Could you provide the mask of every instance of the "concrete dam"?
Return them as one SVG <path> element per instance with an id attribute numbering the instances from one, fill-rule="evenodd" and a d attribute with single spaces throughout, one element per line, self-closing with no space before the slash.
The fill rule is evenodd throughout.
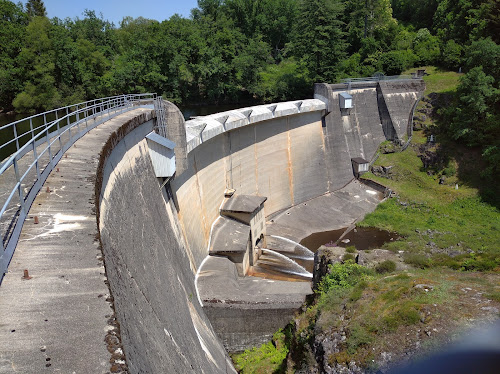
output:
<path id="1" fill-rule="evenodd" d="M 98 342 L 103 346 L 95 362 L 87 364 L 97 372 L 115 372 L 128 368 L 130 373 L 190 372 L 209 373 L 235 372 L 226 351 L 239 351 L 268 340 L 277 329 L 286 325 L 311 291 L 310 251 L 298 243 L 312 233 L 348 227 L 374 209 L 383 197 L 377 189 L 359 182 L 353 171 L 353 163 L 372 161 L 381 142 L 390 140 L 403 144 L 411 139 L 413 111 L 424 89 L 421 78 L 389 81 L 353 82 L 349 84 L 316 84 L 314 98 L 239 109 L 184 121 L 182 114 L 173 104 L 165 103 L 163 114 L 167 124 L 162 138 L 153 132 L 159 113 L 145 108 L 132 111 L 101 142 L 93 179 L 99 239 L 105 260 L 106 278 L 119 331 L 113 337 L 121 339 L 122 361 L 112 357 L 116 352 L 103 343 L 105 332 Z M 21 364 L 14 352 L 0 356 L 5 362 Z M 12 372 L 0 360 L 0 372 Z M 8 283 L 9 271 L 0 290 Z"/>

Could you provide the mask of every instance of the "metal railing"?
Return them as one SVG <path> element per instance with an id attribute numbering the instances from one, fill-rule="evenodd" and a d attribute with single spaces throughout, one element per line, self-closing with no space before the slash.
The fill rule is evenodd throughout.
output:
<path id="1" fill-rule="evenodd" d="M 11 154 L 0 163 L 0 202 L 1 206 L 0 215 L 0 233 L 2 237 L 2 246 L 0 250 L 0 283 L 6 271 L 19 238 L 24 221 L 30 207 L 48 176 L 63 155 L 73 144 L 77 140 L 93 128 L 117 115 L 135 108 L 141 105 L 152 104 L 156 107 L 162 107 L 162 98 L 153 93 L 145 94 L 129 94 L 93 100 L 56 109 L 20 120 L 0 127 L 0 134 L 7 135 L 8 140 L 0 146 L 0 155 Z"/>
<path id="2" fill-rule="evenodd" d="M 341 79 L 341 83 L 348 84 L 358 82 L 376 82 L 381 81 L 406 80 L 415 79 L 421 77 L 416 77 L 409 75 L 386 76 L 382 74 L 375 75 L 371 77 L 349 78 Z"/>

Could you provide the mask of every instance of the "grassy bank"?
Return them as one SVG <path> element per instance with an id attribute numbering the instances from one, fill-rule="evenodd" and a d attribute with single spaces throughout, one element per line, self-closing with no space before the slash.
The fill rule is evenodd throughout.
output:
<path id="1" fill-rule="evenodd" d="M 500 270 L 500 214 L 499 209 L 482 200 L 481 192 L 496 187 L 487 185 L 480 177 L 481 165 L 479 154 L 473 150 L 467 150 L 441 135 L 436 136 L 436 143 L 428 143 L 428 135 L 439 133 L 439 125 L 432 115 L 423 116 L 420 124 L 423 129 L 414 132 L 411 146 L 405 152 L 381 154 L 373 166 L 389 169 L 389 172 L 382 175 L 367 173 L 363 177 L 383 184 L 395 191 L 397 196 L 381 204 L 373 213 L 369 215 L 358 225 L 368 227 L 375 227 L 396 232 L 403 236 L 400 240 L 387 244 L 385 248 L 395 251 L 405 251 L 405 258 L 408 263 L 420 267 L 438 266 L 445 265 L 454 269 L 471 270 Z M 454 89 L 458 81 L 459 74 L 450 72 L 439 72 L 436 68 L 425 68 L 431 74 L 424 78 L 427 86 L 426 93 L 431 96 L 438 97 Z M 427 95 L 418 107 L 427 109 L 428 113 L 436 110 L 430 106 L 431 101 Z"/>

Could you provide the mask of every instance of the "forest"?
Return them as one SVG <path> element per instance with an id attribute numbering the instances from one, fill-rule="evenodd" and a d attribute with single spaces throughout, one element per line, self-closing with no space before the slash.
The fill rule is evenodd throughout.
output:
<path id="1" fill-rule="evenodd" d="M 486 176 L 498 175 L 500 160 L 500 0 L 200 0 L 188 19 L 175 15 L 161 22 L 142 18 L 126 17 L 117 26 L 90 9 L 76 19 L 47 18 L 46 10 L 42 0 L 30 0 L 25 4 L 0 0 L 0 111 L 38 112 L 90 99 L 124 93 L 156 92 L 172 102 L 186 104 L 258 103 L 312 97 L 313 82 L 334 83 L 345 77 L 364 77 L 379 73 L 397 75 L 412 67 L 433 65 L 441 69 L 463 72 L 459 86 L 442 112 L 443 127 L 450 137 L 471 147 L 480 147 L 488 166 Z"/>

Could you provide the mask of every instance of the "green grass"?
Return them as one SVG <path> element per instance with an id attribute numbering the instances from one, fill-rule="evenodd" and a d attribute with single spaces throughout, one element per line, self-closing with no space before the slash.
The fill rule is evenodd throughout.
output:
<path id="1" fill-rule="evenodd" d="M 458 84 L 459 77 L 463 75 L 456 72 L 444 71 L 440 69 L 433 66 L 423 66 L 425 67 L 414 68 L 407 71 L 403 72 L 403 74 L 407 75 L 414 72 L 418 69 L 425 69 L 427 74 L 423 79 L 426 84 L 426 90 L 424 91 L 424 95 L 434 92 L 439 93 L 443 93 L 450 92 L 454 90 Z"/>
<path id="2" fill-rule="evenodd" d="M 273 342 L 269 342 L 262 345 L 261 346 L 246 350 L 242 353 L 233 355 L 232 358 L 236 368 L 239 373 L 248 374 L 252 373 L 259 374 L 264 374 L 279 373 L 283 372 L 283 364 L 289 350 L 285 340 L 286 340 L 286 335 L 281 329 L 273 335 Z"/>
<path id="3" fill-rule="evenodd" d="M 393 261 L 389 260 L 386 260 L 380 263 L 375 266 L 375 271 L 380 274 L 394 272 L 396 269 L 396 265 Z"/>
<path id="4" fill-rule="evenodd" d="M 381 204 L 358 225 L 366 227 L 375 227 L 399 233 L 404 238 L 386 244 L 384 248 L 395 251 L 405 251 L 404 257 L 407 263 L 419 268 L 435 266 L 444 266 L 461 270 L 500 270 L 500 210 L 482 200 L 479 189 L 484 183 L 479 176 L 481 169 L 474 151 L 466 151 L 440 135 L 439 143 L 429 150 L 441 155 L 443 160 L 442 165 L 434 165 L 429 169 L 425 169 L 419 155 L 419 146 L 426 143 L 427 137 L 422 131 L 414 132 L 411 146 L 403 152 L 381 154 L 374 166 L 393 166 L 390 179 L 367 173 L 362 177 L 379 182 L 397 193 L 397 198 L 392 198 Z M 461 74 L 441 71 L 433 67 L 424 67 L 430 75 L 424 77 L 427 87 L 426 93 L 433 92 L 447 92 L 455 89 Z M 431 128 L 439 125 L 427 118 L 427 125 Z M 445 184 L 438 184 L 442 175 L 446 176 Z M 381 149 L 387 146 L 382 144 Z"/>

